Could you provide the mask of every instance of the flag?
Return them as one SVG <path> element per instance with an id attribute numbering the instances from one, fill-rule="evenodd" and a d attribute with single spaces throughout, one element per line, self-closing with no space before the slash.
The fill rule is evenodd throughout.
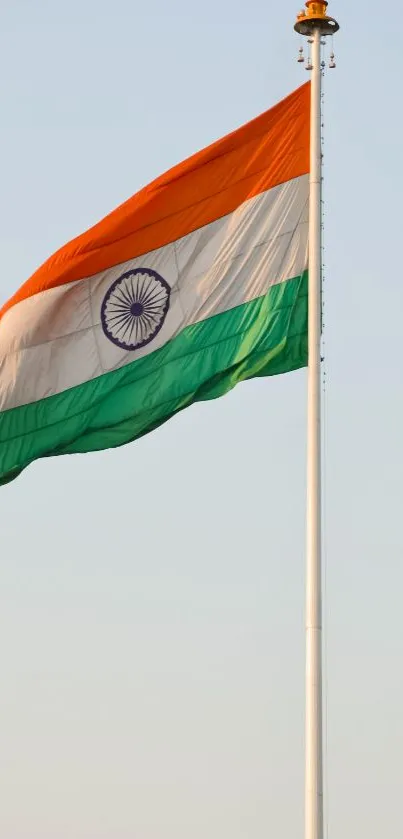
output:
<path id="1" fill-rule="evenodd" d="M 0 484 L 11 480 L 34 460 L 45 456 L 88 452 L 119 446 L 146 434 L 194 402 L 220 397 L 244 379 L 287 372 L 307 365 L 307 295 L 310 83 L 302 86 L 270 110 L 159 177 L 84 234 L 58 250 L 17 292 L 0 311 Z"/>

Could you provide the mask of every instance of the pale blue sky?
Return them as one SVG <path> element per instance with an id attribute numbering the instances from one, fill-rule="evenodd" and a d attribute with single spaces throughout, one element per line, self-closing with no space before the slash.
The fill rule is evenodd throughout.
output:
<path id="1" fill-rule="evenodd" d="M 246 383 L 218 402 L 196 405 L 141 441 L 117 451 L 38 462 L 1 493 L 0 837 L 11 839 L 266 839 L 269 835 L 290 839 L 303 834 L 305 371 L 283 377 Z M 329 838 L 402 836 L 403 675 L 402 396 L 402 331 L 403 289 L 398 256 L 402 195 L 401 38 L 390 14 L 382 16 L 376 3 L 334 3 L 330 8 L 343 27 L 335 42 L 338 69 L 326 78 L 326 353 L 327 358 L 326 489 Z M 221 0 L 196 6 L 182 1 L 23 0 L 1 4 L 0 45 L 0 185 L 1 299 L 6 299 L 50 253 L 170 166 L 274 104 L 308 77 L 295 60 L 299 42 L 292 28 L 299 3 Z"/>

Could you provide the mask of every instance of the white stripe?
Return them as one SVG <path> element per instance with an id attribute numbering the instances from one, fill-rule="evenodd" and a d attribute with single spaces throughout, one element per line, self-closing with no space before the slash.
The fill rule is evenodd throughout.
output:
<path id="1" fill-rule="evenodd" d="M 301 274 L 307 268 L 308 202 L 309 177 L 303 176 L 272 189 L 245 202 L 233 213 L 189 234 L 176 242 L 85 279 L 40 293 L 20 302 L 7 311 L 0 322 L 0 411 L 36 401 L 77 385 L 131 362 L 157 349 L 174 337 L 186 326 L 199 322 L 263 295 L 270 286 Z M 149 344 L 134 351 L 123 350 L 111 342 L 104 332 L 101 323 L 101 304 L 111 284 L 128 270 L 141 267 L 156 270 L 171 287 L 170 307 L 161 330 Z"/>

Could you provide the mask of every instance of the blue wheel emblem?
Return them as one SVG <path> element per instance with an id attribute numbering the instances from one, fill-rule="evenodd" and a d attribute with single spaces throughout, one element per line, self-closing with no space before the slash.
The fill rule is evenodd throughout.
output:
<path id="1" fill-rule="evenodd" d="M 123 273 L 110 287 L 104 297 L 101 308 L 101 321 L 103 330 L 108 339 L 124 350 L 136 350 L 150 343 L 158 333 L 162 327 L 170 305 L 170 285 L 156 272 L 145 267 Z"/>

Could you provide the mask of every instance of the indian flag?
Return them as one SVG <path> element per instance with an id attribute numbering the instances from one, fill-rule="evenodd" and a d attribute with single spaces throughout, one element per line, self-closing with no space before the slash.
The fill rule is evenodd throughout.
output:
<path id="1" fill-rule="evenodd" d="M 34 460 L 46 456 L 88 452 L 123 445 L 155 429 L 179 411 L 197 401 L 220 397 L 244 379 L 287 372 L 307 365 L 307 294 L 310 88 L 308 82 L 270 110 L 159 177 L 83 235 L 61 248 L 17 292 L 0 311 L 0 484 L 11 480 Z"/>

